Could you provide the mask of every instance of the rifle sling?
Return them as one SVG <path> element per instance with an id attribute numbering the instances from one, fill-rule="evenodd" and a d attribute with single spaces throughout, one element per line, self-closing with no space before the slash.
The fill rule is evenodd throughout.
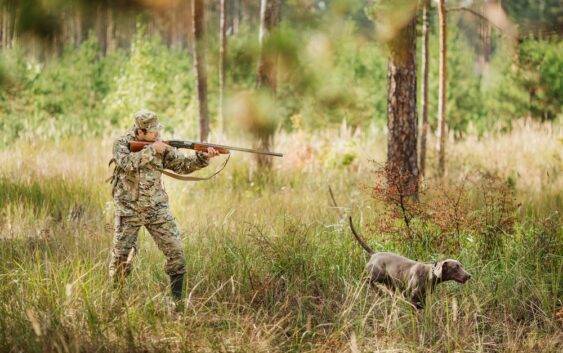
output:
<path id="1" fill-rule="evenodd" d="M 222 171 L 226 166 L 231 156 L 230 153 L 227 158 L 225 160 L 222 166 L 215 172 L 209 176 L 205 177 L 198 177 L 178 174 L 170 171 L 163 170 L 161 171 L 163 174 L 175 179 L 185 181 L 201 181 L 208 180 L 212 178 Z"/>

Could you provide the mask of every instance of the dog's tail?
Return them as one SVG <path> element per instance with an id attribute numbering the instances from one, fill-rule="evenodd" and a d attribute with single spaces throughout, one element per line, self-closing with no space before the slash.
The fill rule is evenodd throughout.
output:
<path id="1" fill-rule="evenodd" d="M 367 244 L 357 232 L 355 229 L 351 216 L 348 217 L 350 228 L 355 238 L 362 247 L 364 249 L 371 255 L 375 253 L 374 252 Z"/>
<path id="2" fill-rule="evenodd" d="M 365 251 L 366 250 L 370 255 L 374 254 L 374 252 L 367 244 L 357 232 L 353 224 L 352 217 L 350 216 L 348 217 L 350 228 L 355 238 Z M 337 204 L 331 187 L 329 185 L 329 191 L 333 205 L 339 212 L 342 216 L 342 212 Z"/>

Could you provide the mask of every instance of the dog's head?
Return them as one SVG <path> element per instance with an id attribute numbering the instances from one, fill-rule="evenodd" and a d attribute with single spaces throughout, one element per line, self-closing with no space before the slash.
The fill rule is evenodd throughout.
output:
<path id="1" fill-rule="evenodd" d="M 463 267 L 459 261 L 451 259 L 447 259 L 436 263 L 433 269 L 433 275 L 441 281 L 446 281 L 453 280 L 459 283 L 464 283 L 472 277 Z"/>

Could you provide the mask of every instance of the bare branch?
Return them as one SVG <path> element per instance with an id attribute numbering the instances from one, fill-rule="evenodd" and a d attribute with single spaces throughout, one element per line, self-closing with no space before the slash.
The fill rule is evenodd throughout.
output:
<path id="1" fill-rule="evenodd" d="M 508 33 L 502 28 L 496 24 L 488 18 L 482 14 L 472 9 L 466 7 L 460 6 L 462 7 L 458 7 L 450 8 L 446 10 L 447 12 L 464 11 L 468 12 L 474 15 L 475 16 L 480 18 L 486 21 L 492 25 L 504 34 L 514 38 L 516 38 Z"/>

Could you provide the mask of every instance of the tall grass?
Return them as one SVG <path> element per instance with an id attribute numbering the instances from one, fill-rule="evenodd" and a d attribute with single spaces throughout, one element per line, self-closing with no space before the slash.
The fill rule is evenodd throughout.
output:
<path id="1" fill-rule="evenodd" d="M 107 270 L 113 211 L 106 179 L 110 140 L 17 143 L 0 152 L 0 325 L 0 350 L 35 352 L 197 351 L 210 352 L 318 352 L 367 351 L 458 352 L 555 352 L 561 350 L 562 240 L 560 221 L 561 197 L 561 144 L 558 130 L 549 132 L 540 126 L 521 126 L 511 135 L 490 136 L 470 144 L 471 139 L 451 143 L 448 178 L 452 183 L 470 169 L 493 173 L 512 186 L 520 206 L 515 211 L 516 222 L 507 234 L 494 234 L 504 240 L 493 256 L 484 256 L 478 232 L 468 228 L 456 236 L 462 247 L 451 252 L 375 233 L 372 226 L 382 217 L 381 206 L 369 196 L 373 177 L 371 160 L 382 161 L 385 155 L 384 136 L 375 131 L 326 131 L 311 135 L 299 132 L 276 137 L 277 149 L 287 154 L 270 175 L 257 174 L 249 157 L 235 154 L 225 172 L 211 181 L 197 184 L 165 180 L 173 211 L 181 229 L 187 257 L 188 281 L 186 285 L 187 303 L 180 314 L 173 311 L 168 298 L 167 277 L 163 271 L 164 259 L 145 230 L 140 233 L 140 250 L 131 276 L 123 288 L 114 289 L 108 281 Z M 466 285 L 442 284 L 422 312 L 416 312 L 402 297 L 368 289 L 361 273 L 367 257 L 349 234 L 346 224 L 330 205 L 327 186 L 331 184 L 342 206 L 354 216 L 373 248 L 417 254 L 425 261 L 446 257 L 457 257 L 474 276 Z M 435 230 L 426 230 L 425 237 L 435 237 Z M 521 141 L 537 141 L 521 148 Z"/>

